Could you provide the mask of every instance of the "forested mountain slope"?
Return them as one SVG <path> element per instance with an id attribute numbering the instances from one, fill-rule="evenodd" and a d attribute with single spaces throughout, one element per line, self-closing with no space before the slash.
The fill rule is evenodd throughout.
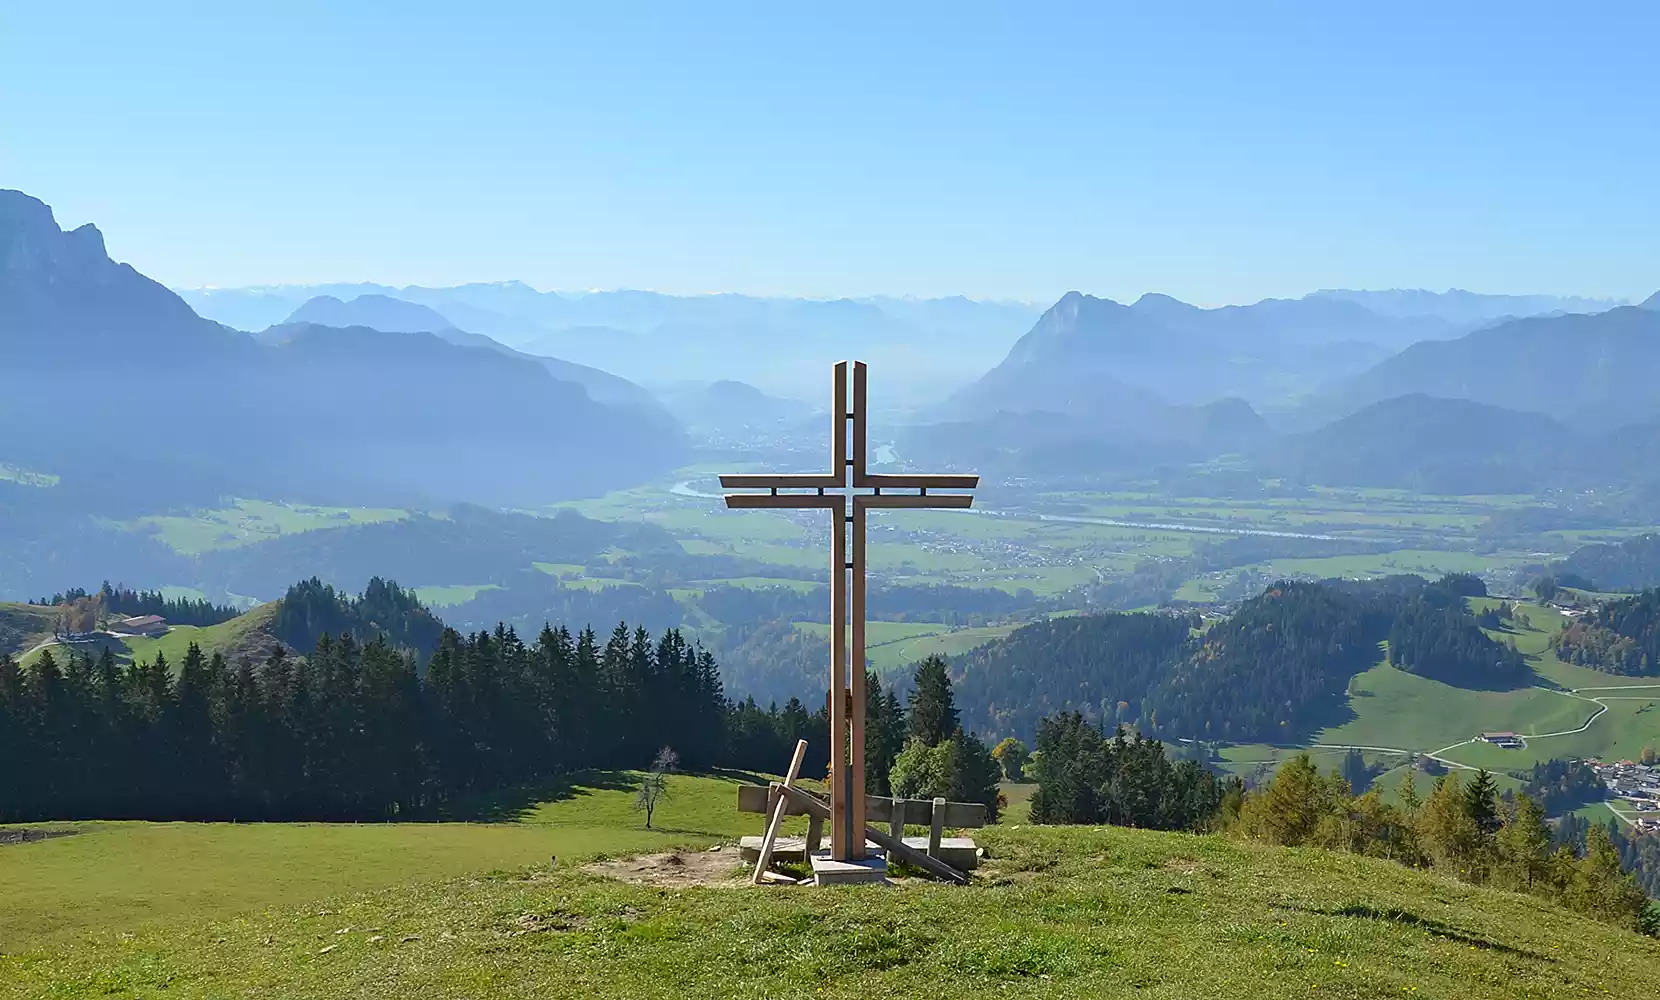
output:
<path id="1" fill-rule="evenodd" d="M 1638 590 L 1660 586 L 1660 534 L 1647 533 L 1613 544 L 1602 543 L 1583 546 L 1561 561 L 1552 565 L 1552 572 L 1581 578 L 1593 582 L 1598 589 L 1617 592 Z"/>
<path id="2" fill-rule="evenodd" d="M 1632 597 L 1608 603 L 1569 623 L 1553 641 L 1558 656 L 1567 661 L 1620 675 L 1649 676 L 1660 675 L 1660 589 L 1652 589 Z"/>
<path id="3" fill-rule="evenodd" d="M 1542 316 L 1496 323 L 1453 340 L 1420 342 L 1335 387 L 1328 402 L 1351 410 L 1374 402 L 1412 393 L 1468 400 L 1502 408 L 1541 412 L 1590 429 L 1609 429 L 1623 424 L 1652 419 L 1660 412 L 1660 392 L 1651 375 L 1660 365 L 1660 311 L 1622 306 L 1602 313 Z"/>
<path id="4" fill-rule="evenodd" d="M 1280 582 L 1242 604 L 1231 616 L 1203 627 L 1196 616 L 1165 613 L 1108 614 L 1056 619 L 1029 625 L 960 658 L 956 666 L 965 724 L 992 738 L 1013 735 L 1029 740 L 1039 719 L 1056 711 L 1078 711 L 1101 725 L 1126 724 L 1163 738 L 1276 743 L 1304 738 L 1341 714 L 1349 678 L 1379 662 L 1386 639 L 1399 648 L 1393 660 L 1399 668 L 1461 686 L 1506 689 L 1528 685 L 1531 674 L 1517 656 L 1483 634 L 1463 599 L 1485 592 L 1477 578 L 1453 575 L 1431 584 L 1414 575 L 1367 581 Z"/>
<path id="5" fill-rule="evenodd" d="M 1567 452 L 1579 442 L 1573 432 L 1540 413 L 1509 410 L 1461 399 L 1442 399 L 1415 393 L 1378 402 L 1311 432 L 1289 436 L 1268 449 L 1267 467 L 1306 483 L 1399 488 L 1437 494 L 1530 493 L 1557 470 Z"/>

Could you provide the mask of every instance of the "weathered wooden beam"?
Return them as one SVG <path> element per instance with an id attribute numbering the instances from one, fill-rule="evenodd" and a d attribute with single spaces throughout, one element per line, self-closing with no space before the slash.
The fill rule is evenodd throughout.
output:
<path id="1" fill-rule="evenodd" d="M 845 484 L 847 473 L 848 421 L 848 386 L 849 364 L 846 360 L 835 364 L 833 371 L 833 405 L 831 415 L 832 425 L 830 474 L 836 479 L 838 487 Z"/>
<path id="2" fill-rule="evenodd" d="M 830 573 L 830 651 L 829 678 L 831 738 L 828 778 L 831 819 L 831 857 L 839 862 L 864 858 L 863 841 L 857 840 L 855 828 L 851 824 L 849 792 L 863 792 L 862 783 L 854 789 L 847 753 L 849 714 L 847 669 L 848 619 L 847 522 L 839 510 L 832 522 Z M 845 368 L 838 365 L 838 406 L 845 408 Z"/>
<path id="3" fill-rule="evenodd" d="M 859 487 L 933 489 L 972 489 L 977 488 L 980 476 L 971 474 L 902 474 L 868 474 L 852 485 Z"/>
<path id="4" fill-rule="evenodd" d="M 855 505 L 848 525 L 851 536 L 851 647 L 848 654 L 849 726 L 849 748 L 848 823 L 850 831 L 861 831 L 867 826 L 867 782 L 865 754 L 867 701 L 865 659 L 866 639 L 866 518 L 863 509 Z M 865 855 L 863 837 L 853 837 L 856 841 L 853 857 L 861 860 Z M 860 363 L 855 370 L 862 375 L 863 367 Z"/>
<path id="5" fill-rule="evenodd" d="M 942 880 L 965 885 L 970 881 L 966 874 L 922 852 L 913 849 L 879 829 L 867 827 L 864 836 L 889 852 L 889 859 L 897 858 L 915 866 Z M 809 814 L 829 818 L 831 809 L 826 804 L 796 788 L 780 786 L 783 794 L 797 804 Z"/>
<path id="6" fill-rule="evenodd" d="M 867 423 L 866 419 L 867 385 L 867 365 L 856 360 L 853 364 L 852 401 L 850 412 L 852 423 L 852 449 L 851 462 L 852 486 L 861 487 L 867 477 Z"/>
<path id="7" fill-rule="evenodd" d="M 931 825 L 927 851 L 929 857 L 938 858 L 943 833 L 946 810 L 946 800 L 942 797 L 935 797 L 932 802 L 932 810 Z"/>
<path id="8" fill-rule="evenodd" d="M 752 883 L 758 885 L 762 883 L 769 868 L 773 855 L 775 842 L 786 814 L 786 801 L 781 797 L 773 813 L 764 838 L 759 857 L 757 861 Z M 781 788 L 789 789 L 797 778 L 807 749 L 807 741 L 799 740 Z"/>
<path id="9" fill-rule="evenodd" d="M 846 499 L 840 494 L 821 495 L 817 494 L 730 494 L 725 497 L 727 506 L 732 509 L 829 509 L 836 512 L 839 517 Z"/>
<path id="10" fill-rule="evenodd" d="M 931 825 L 934 810 L 932 801 L 919 799 L 895 799 L 879 796 L 866 796 L 867 823 L 891 823 L 897 810 L 905 825 Z M 780 796 L 775 786 L 751 785 L 738 785 L 737 790 L 737 807 L 740 812 L 765 814 L 770 815 Z M 967 829 L 984 827 L 986 823 L 986 810 L 982 803 L 946 802 L 944 824 L 947 829 Z M 792 806 L 787 815 L 808 815 L 805 810 Z"/>
<path id="11" fill-rule="evenodd" d="M 900 807 L 892 810 L 889 822 L 890 834 L 893 838 L 902 842 L 904 837 L 905 823 L 905 811 L 901 800 Z M 889 857 L 890 863 L 895 859 Z"/>
<path id="12" fill-rule="evenodd" d="M 854 497 L 855 508 L 872 509 L 967 509 L 972 507 L 973 496 L 966 494 L 939 494 L 917 495 L 893 494 L 871 495 L 859 494 Z"/>
<path id="13" fill-rule="evenodd" d="M 796 489 L 845 488 L 845 479 L 832 474 L 818 474 L 761 473 L 757 474 L 723 474 L 719 477 L 722 487 L 729 489 Z"/>

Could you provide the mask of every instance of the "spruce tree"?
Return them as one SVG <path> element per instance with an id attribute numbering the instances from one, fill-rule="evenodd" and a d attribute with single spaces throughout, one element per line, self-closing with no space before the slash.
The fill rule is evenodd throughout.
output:
<path id="1" fill-rule="evenodd" d="M 1490 837 L 1498 831 L 1502 823 L 1498 808 L 1496 783 L 1488 771 L 1483 768 L 1464 790 L 1465 809 L 1470 819 L 1483 836 Z"/>
<path id="2" fill-rule="evenodd" d="M 1547 877 L 1552 838 L 1543 811 L 1531 796 L 1522 793 L 1517 796 L 1514 810 L 1507 818 L 1497 837 L 1500 862 L 1506 881 L 1515 888 L 1531 891 L 1544 884 Z"/>
<path id="3" fill-rule="evenodd" d="M 913 690 L 909 700 L 909 731 L 912 737 L 921 740 L 925 746 L 935 746 L 950 738 L 960 725 L 959 714 L 954 705 L 952 689 L 945 659 L 937 655 L 926 657 L 915 669 Z"/>

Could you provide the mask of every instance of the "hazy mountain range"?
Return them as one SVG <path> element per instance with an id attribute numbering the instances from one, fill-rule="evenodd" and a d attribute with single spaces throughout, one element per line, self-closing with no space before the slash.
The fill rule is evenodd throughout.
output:
<path id="1" fill-rule="evenodd" d="M 123 483 L 122 493 L 162 507 L 192 499 L 211 503 L 220 495 L 315 497 L 351 502 L 469 499 L 501 504 L 532 504 L 629 485 L 684 461 L 684 441 L 677 430 L 632 409 L 599 403 L 577 382 L 557 378 L 541 362 L 486 348 L 454 344 L 434 335 L 295 323 L 261 339 L 201 318 L 175 294 L 108 256 L 95 226 L 62 232 L 46 204 L 16 191 L 0 191 L 0 385 L 0 461 L 61 476 L 71 489 L 112 476 Z"/>
<path id="2" fill-rule="evenodd" d="M 279 325 L 267 328 L 258 335 L 261 340 L 282 340 L 286 330 L 296 324 L 335 327 L 366 327 L 387 332 L 410 333 L 429 333 L 458 346 L 482 348 L 539 365 L 555 378 L 581 384 L 596 402 L 638 409 L 661 422 L 669 422 L 656 397 L 636 384 L 596 368 L 559 359 L 516 351 L 485 335 L 463 331 L 437 311 L 429 307 L 378 294 L 364 294 L 347 301 L 325 295 L 307 300 Z"/>
<path id="3" fill-rule="evenodd" d="M 1482 297 L 1454 291 L 1439 297 L 1420 292 L 1324 292 L 1301 298 L 1206 310 L 1151 294 L 1130 305 L 1072 292 L 1045 313 L 998 366 L 932 411 L 930 425 L 909 431 L 907 445 L 932 460 L 1023 475 L 1140 473 L 1230 455 L 1266 474 L 1349 485 L 1436 486 L 1438 492 L 1513 492 L 1553 485 L 1606 485 L 1646 479 L 1640 467 L 1652 453 L 1636 447 L 1660 415 L 1660 310 L 1623 305 L 1588 314 L 1562 308 L 1602 306 L 1606 303 L 1538 297 Z M 1492 320 L 1492 310 L 1548 307 L 1543 315 Z"/>
<path id="4" fill-rule="evenodd" d="M 744 381 L 776 395 L 817 400 L 822 394 L 825 365 L 854 356 L 880 367 L 890 404 L 919 406 L 973 381 L 998 364 L 1015 341 L 1046 313 L 1041 306 L 953 297 L 933 299 L 875 297 L 828 300 L 770 298 L 731 294 L 684 296 L 629 290 L 582 293 L 541 292 L 520 281 L 441 287 L 346 284 L 179 290 L 199 314 L 239 329 L 258 330 L 282 322 L 320 297 L 375 304 L 376 321 L 358 313 L 347 322 L 374 326 L 445 323 L 533 355 L 559 357 L 654 387 L 682 382 Z M 1219 343 L 1228 352 L 1211 371 L 1160 372 L 1183 359 L 1146 350 L 1136 359 L 1157 390 L 1174 401 L 1205 402 L 1228 394 L 1262 402 L 1311 391 L 1327 379 L 1355 372 L 1418 340 L 1455 336 L 1495 317 L 1603 310 L 1619 303 L 1579 298 L 1487 295 L 1455 290 L 1439 293 L 1418 290 L 1317 292 L 1303 298 L 1202 310 L 1157 293 L 1144 296 L 1115 319 L 1088 308 L 1086 321 L 1125 325 L 1124 340 L 1155 349 L 1172 332 Z"/>
<path id="5" fill-rule="evenodd" d="M 455 328 L 486 335 L 514 349 L 594 366 L 646 385 L 730 379 L 751 383 L 774 393 L 812 398 L 823 395 L 827 365 L 853 356 L 883 367 L 891 389 L 917 400 L 947 391 L 983 373 L 1042 310 L 1026 304 L 976 301 L 961 297 L 934 299 L 871 298 L 826 300 L 767 298 L 733 294 L 682 296 L 629 290 L 577 294 L 539 291 L 519 281 L 438 288 L 349 284 L 179 291 L 200 314 L 239 329 L 258 330 L 280 322 L 322 295 L 349 303 L 370 296 L 430 308 Z M 376 308 L 392 322 L 416 322 L 414 313 L 382 304 Z"/>
<path id="6" fill-rule="evenodd" d="M 16 192 L 0 192 L 0 341 L 12 363 L 0 372 L 0 412 L 8 423 L 0 461 L 84 481 L 131 469 L 159 505 L 215 494 L 530 504 L 637 483 L 686 459 L 685 426 L 711 442 L 793 432 L 817 407 L 766 389 L 801 375 L 799 399 L 821 400 L 829 361 L 865 354 L 887 395 L 926 404 L 920 386 L 968 382 L 899 431 L 902 455 L 995 473 L 1144 470 L 1228 457 L 1301 478 L 1367 478 L 1365 454 L 1383 455 L 1392 481 L 1524 468 L 1509 442 L 1449 441 L 1463 427 L 1521 426 L 1551 453 L 1622 455 L 1605 435 L 1611 427 L 1645 426 L 1660 413 L 1660 394 L 1649 377 L 1660 361 L 1660 310 L 1585 299 L 1444 292 L 1335 290 L 1208 310 L 1152 293 L 1128 305 L 1072 291 L 1046 310 L 960 298 L 807 300 L 617 292 L 570 295 L 540 292 L 519 282 L 435 288 L 347 285 L 186 292 L 203 312 L 260 331 L 252 335 L 198 315 L 185 300 L 108 256 L 94 226 L 63 233 L 43 203 Z M 579 352 L 612 357 L 614 368 L 583 362 Z M 75 421 L 60 416 L 71 384 Z M 1552 458 L 1552 470 L 1585 467 Z"/>

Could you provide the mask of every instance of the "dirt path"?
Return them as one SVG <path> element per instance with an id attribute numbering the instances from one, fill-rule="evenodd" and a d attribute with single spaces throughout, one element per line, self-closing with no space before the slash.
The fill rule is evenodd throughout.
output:
<path id="1" fill-rule="evenodd" d="M 668 888 L 700 886 L 733 887 L 749 884 L 736 876 L 745 867 L 739 849 L 734 845 L 726 845 L 704 851 L 682 851 L 600 861 L 585 866 L 584 870 L 630 883 Z"/>

